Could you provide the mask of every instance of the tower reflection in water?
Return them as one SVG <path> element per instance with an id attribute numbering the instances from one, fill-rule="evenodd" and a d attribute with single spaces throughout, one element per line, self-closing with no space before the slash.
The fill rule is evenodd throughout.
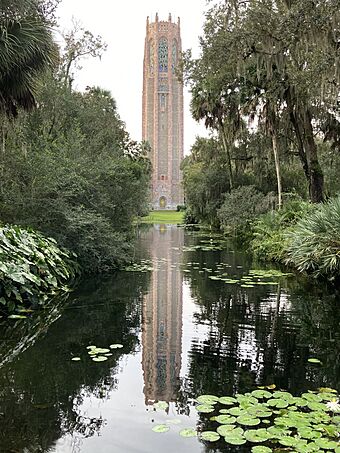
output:
<path id="1" fill-rule="evenodd" d="M 144 392 L 146 405 L 161 400 L 169 402 L 176 400 L 180 379 L 182 343 L 182 307 L 183 303 L 182 276 L 178 263 L 179 251 L 183 245 L 183 231 L 170 225 L 155 225 L 148 236 L 148 240 L 152 246 L 151 258 L 154 264 L 154 269 L 151 279 L 149 292 L 145 297 L 143 304 L 142 333 L 142 364 L 144 380 Z"/>

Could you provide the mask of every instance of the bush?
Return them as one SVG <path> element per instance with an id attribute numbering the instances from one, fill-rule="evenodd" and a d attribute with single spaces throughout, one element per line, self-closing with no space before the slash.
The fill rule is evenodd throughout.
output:
<path id="1" fill-rule="evenodd" d="M 273 195 L 265 195 L 257 190 L 254 186 L 241 186 L 224 195 L 224 200 L 222 205 L 217 214 L 220 221 L 221 225 L 224 230 L 233 229 L 246 227 L 249 223 L 252 220 L 260 214 L 266 212 L 270 207 L 270 201 Z"/>
<path id="2" fill-rule="evenodd" d="M 73 256 L 68 251 L 60 249 L 52 238 L 46 238 L 39 233 L 16 226 L 2 226 L 0 230 L 0 304 L 6 313 L 12 312 L 17 308 L 22 308 L 40 305 L 46 303 L 48 299 L 60 293 L 68 290 L 67 284 L 74 279 L 79 270 Z"/>
<path id="3" fill-rule="evenodd" d="M 273 211 L 260 216 L 252 225 L 254 239 L 251 242 L 250 246 L 254 254 L 258 259 L 274 261 L 283 261 L 285 258 L 286 249 L 288 245 L 287 231 L 291 228 L 303 217 L 309 212 L 314 209 L 314 206 L 306 202 L 300 201 L 292 201 L 284 205 L 282 209 L 278 211 Z"/>
<path id="4" fill-rule="evenodd" d="M 324 204 L 318 206 L 316 210 L 310 214 L 304 216 L 286 236 L 287 246 L 285 262 L 296 267 L 299 271 L 312 273 L 315 276 L 324 276 L 333 277 L 340 274 L 340 195 Z"/>

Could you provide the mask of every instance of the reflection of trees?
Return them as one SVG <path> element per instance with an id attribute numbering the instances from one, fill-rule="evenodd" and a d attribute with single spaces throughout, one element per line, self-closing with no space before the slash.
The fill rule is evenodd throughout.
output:
<path id="1" fill-rule="evenodd" d="M 340 386 L 340 298 L 339 291 L 333 287 L 327 288 L 323 285 L 313 284 L 307 281 L 300 285 L 293 282 L 290 288 L 292 305 L 297 312 L 297 316 L 301 324 L 299 331 L 298 338 L 299 343 L 303 352 L 303 358 L 305 363 L 309 357 L 316 357 L 322 360 L 323 366 L 306 366 L 306 379 L 310 386 L 329 386 L 338 389 Z"/>
<path id="2" fill-rule="evenodd" d="M 84 282 L 73 298 L 73 302 L 60 312 L 61 317 L 39 335 L 34 344 L 0 369 L 0 415 L 0 447 L 0 451 L 12 451 L 45 452 L 65 433 L 78 433 L 82 436 L 91 436 L 100 429 L 105 420 L 90 418 L 80 412 L 80 406 L 87 396 L 93 395 L 99 398 L 106 398 L 111 390 L 117 385 L 116 377 L 118 361 L 122 353 L 128 353 L 136 349 L 140 324 L 140 303 L 147 286 L 147 274 L 125 274 L 103 281 Z M 90 344 L 106 347 L 112 343 L 122 343 L 124 348 L 116 351 L 106 362 L 98 363 L 93 362 L 88 358 L 86 346 Z M 20 341 L 16 336 L 13 341 L 7 332 L 6 342 L 8 349 L 19 347 Z M 71 356 L 82 356 L 82 362 L 71 362 Z"/>
<path id="3" fill-rule="evenodd" d="M 195 322 L 206 327 L 205 341 L 192 341 L 190 356 L 190 371 L 182 386 L 183 394 L 181 400 L 204 393 L 220 394 L 229 394 L 249 391 L 257 385 L 275 383 L 278 387 L 287 388 L 294 392 L 299 392 L 316 385 L 326 385 L 330 386 L 338 384 L 339 374 L 339 303 L 319 290 L 318 298 L 313 296 L 314 287 L 307 289 L 302 282 L 296 282 L 295 286 L 300 290 L 287 292 L 287 282 L 283 281 L 277 288 L 260 286 L 245 290 L 236 285 L 232 286 L 219 281 L 213 281 L 198 274 L 199 270 L 192 269 L 189 276 L 192 294 L 198 308 L 195 314 Z M 237 266 L 243 266 L 243 270 L 247 270 L 248 263 L 243 256 L 236 253 L 228 256 L 228 252 L 217 252 L 209 253 L 191 252 L 186 256 L 187 262 L 196 262 L 207 267 L 215 267 L 216 260 L 231 264 L 228 275 L 238 277 L 240 271 Z M 307 357 L 315 356 L 325 358 L 325 367 L 311 374 L 312 368 L 307 361 Z"/>

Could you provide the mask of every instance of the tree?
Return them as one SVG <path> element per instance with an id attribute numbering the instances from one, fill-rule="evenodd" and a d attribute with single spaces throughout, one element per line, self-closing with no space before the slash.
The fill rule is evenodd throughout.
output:
<path id="1" fill-rule="evenodd" d="M 2 7 L 0 18 L 0 32 L 2 39 L 0 50 L 0 110 L 11 116 L 17 116 L 19 107 L 28 110 L 35 106 L 35 101 L 36 77 L 47 68 L 53 65 L 57 57 L 57 50 L 52 37 L 52 33 L 50 28 L 38 7 L 38 3 L 32 1 L 25 4 L 21 1 L 15 8 L 13 1 L 7 0 Z"/>
<path id="2" fill-rule="evenodd" d="M 319 163 L 317 145 L 315 135 L 323 118 L 328 115 L 328 121 L 323 129 L 327 131 L 327 138 L 334 141 L 339 128 L 334 127 L 334 122 L 339 123 L 336 115 L 339 78 L 338 48 L 340 25 L 340 17 L 338 0 L 321 1 L 317 0 L 258 0 L 247 2 L 236 0 L 228 0 L 211 8 L 207 15 L 204 30 L 204 35 L 201 41 L 202 54 L 199 59 L 193 60 L 187 57 L 184 66 L 184 75 L 194 94 L 200 93 L 204 85 L 212 87 L 215 94 L 214 106 L 221 105 L 218 109 L 223 121 L 229 118 L 235 120 L 241 116 L 265 117 L 272 140 L 273 150 L 277 164 L 278 188 L 279 180 L 278 151 L 277 147 L 279 124 L 285 122 L 285 128 L 294 132 L 294 144 L 309 186 L 309 194 L 311 201 L 316 202 L 324 200 L 323 173 Z"/>

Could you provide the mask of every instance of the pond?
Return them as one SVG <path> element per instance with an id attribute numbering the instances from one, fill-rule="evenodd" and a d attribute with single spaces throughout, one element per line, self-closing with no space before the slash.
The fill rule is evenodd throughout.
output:
<path id="1" fill-rule="evenodd" d="M 140 231 L 136 256 L 142 261 L 141 272 L 137 267 L 110 277 L 83 280 L 67 302 L 62 301 L 29 319 L 0 324 L 0 452 L 101 453 L 108 452 L 139 453 L 162 452 L 191 453 L 202 452 L 251 451 L 249 446 L 233 447 L 222 441 L 213 444 L 198 438 L 183 438 L 178 433 L 185 428 L 203 429 L 209 422 L 209 416 L 196 412 L 194 399 L 200 394 L 229 395 L 251 391 L 259 386 L 275 384 L 277 389 L 285 389 L 295 394 L 321 387 L 340 388 L 340 358 L 339 296 L 318 285 L 268 266 L 264 267 L 251 262 L 250 258 L 217 235 L 202 231 L 187 231 L 175 226 L 155 225 Z M 94 361 L 89 346 L 104 348 L 103 361 Z M 151 428 L 166 422 L 170 428 L 166 433 L 155 433 Z M 322 364 L 309 363 L 310 358 L 317 358 Z"/>

